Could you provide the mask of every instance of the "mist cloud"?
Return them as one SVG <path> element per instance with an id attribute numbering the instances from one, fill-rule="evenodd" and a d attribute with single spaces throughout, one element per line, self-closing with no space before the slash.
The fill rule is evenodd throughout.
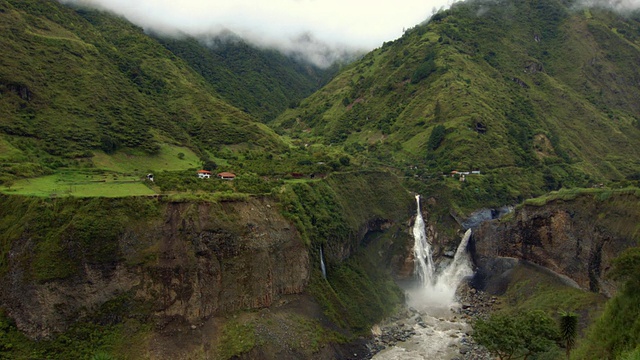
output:
<path id="1" fill-rule="evenodd" d="M 623 15 L 628 12 L 640 9 L 640 0 L 582 0 L 578 3 L 584 7 L 601 7 L 610 9 L 622 14 Z"/>
<path id="2" fill-rule="evenodd" d="M 168 35 L 183 33 L 194 36 L 209 36 L 225 32 L 231 32 L 256 45 L 266 47 L 274 47 L 288 53 L 298 53 L 321 65 L 342 54 L 357 51 L 368 51 L 380 46 L 383 42 L 393 40 L 401 36 L 404 29 L 412 27 L 428 18 L 435 8 L 447 7 L 453 0 L 407 0 L 403 1 L 385 0 L 376 1 L 360 0 L 215 0 L 59 0 L 63 3 L 86 6 L 110 11 L 123 16 L 146 30 Z"/>

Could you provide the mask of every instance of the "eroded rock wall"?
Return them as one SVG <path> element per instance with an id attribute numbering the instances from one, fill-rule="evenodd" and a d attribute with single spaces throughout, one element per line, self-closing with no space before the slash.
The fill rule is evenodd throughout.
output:
<path id="1" fill-rule="evenodd" d="M 236 310 L 270 306 L 280 295 L 300 293 L 309 281 L 309 256 L 297 230 L 275 210 L 275 203 L 267 199 L 251 199 L 247 201 L 218 203 L 168 203 L 160 206 L 161 216 L 122 230 L 118 240 L 119 261 L 96 264 L 81 262 L 81 271 L 68 278 L 33 282 L 26 259 L 30 256 L 35 242 L 27 231 L 11 244 L 8 271 L 1 279 L 2 290 L 0 300 L 8 315 L 15 320 L 18 328 L 34 338 L 45 337 L 64 330 L 80 316 L 91 312 L 107 301 L 123 294 L 129 294 L 148 305 L 159 324 L 170 321 L 196 323 L 210 316 Z"/>
<path id="2" fill-rule="evenodd" d="M 640 217 L 640 206 L 637 197 L 633 194 L 618 194 L 601 200 L 592 195 L 583 195 L 571 200 L 553 200 L 541 206 L 526 205 L 516 211 L 512 218 L 505 220 L 496 220 L 483 223 L 474 234 L 472 245 L 475 262 L 479 266 L 480 274 L 490 275 L 493 259 L 501 257 L 511 257 L 525 260 L 548 268 L 553 271 L 567 276 L 577 282 L 581 288 L 611 296 L 616 286 L 605 276 L 613 260 L 629 247 L 638 245 Z"/>

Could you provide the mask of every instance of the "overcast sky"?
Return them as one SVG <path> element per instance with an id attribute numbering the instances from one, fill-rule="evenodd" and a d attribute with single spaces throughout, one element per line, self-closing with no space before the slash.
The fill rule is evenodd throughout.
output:
<path id="1" fill-rule="evenodd" d="M 446 8 L 452 0 L 268 0 L 62 0 L 62 2 L 88 5 L 112 11 L 125 16 L 129 20 L 146 29 L 172 33 L 178 30 L 193 35 L 217 33 L 223 30 L 229 30 L 256 43 L 288 50 L 296 47 L 296 40 L 304 34 L 311 34 L 314 39 L 337 49 L 362 50 L 367 51 L 381 46 L 383 42 L 393 40 L 401 36 L 404 28 L 410 28 L 427 19 L 435 9 Z"/>
<path id="2" fill-rule="evenodd" d="M 438 9 L 447 8 L 456 0 L 59 0 L 65 3 L 82 4 L 111 11 L 124 16 L 130 21 L 148 30 L 170 34 L 181 32 L 196 36 L 217 34 L 223 31 L 230 31 L 257 45 L 278 48 L 287 52 L 303 52 L 309 60 L 324 65 L 338 57 L 341 51 L 368 51 L 381 46 L 383 42 L 396 39 L 402 35 L 404 29 L 412 27 L 426 20 Z M 584 4 L 597 4 L 611 6 L 623 13 L 640 6 L 640 0 L 580 0 Z"/>

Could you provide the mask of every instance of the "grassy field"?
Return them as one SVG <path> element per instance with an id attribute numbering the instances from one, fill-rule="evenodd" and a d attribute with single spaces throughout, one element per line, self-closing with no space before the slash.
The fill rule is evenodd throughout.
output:
<path id="1" fill-rule="evenodd" d="M 142 182 L 148 172 L 175 171 L 200 168 L 201 162 L 198 156 L 190 149 L 173 145 L 161 144 L 158 155 L 150 155 L 138 150 L 126 150 L 110 155 L 97 151 L 92 159 L 95 168 L 74 170 L 66 169 L 47 176 L 23 179 L 15 181 L 9 186 L 0 186 L 0 193 L 35 196 L 115 197 L 150 195 L 157 193 Z"/>
<path id="2" fill-rule="evenodd" d="M 160 152 L 156 155 L 149 155 L 141 151 L 119 151 L 112 155 L 108 155 L 102 152 L 96 152 L 93 158 L 93 162 L 96 168 L 111 171 L 132 174 L 138 174 L 143 175 L 149 172 L 166 170 L 168 171 L 183 170 L 201 167 L 201 162 L 198 156 L 188 148 L 164 144 L 160 144 Z"/>
<path id="3" fill-rule="evenodd" d="M 10 187 L 0 187 L 0 192 L 10 194 L 47 197 L 58 196 L 97 197 L 119 197 L 149 195 L 155 194 L 155 192 L 145 185 L 140 178 L 132 176 L 125 177 L 114 173 L 82 172 L 81 171 L 67 171 L 52 175 L 36 178 L 18 180 Z"/>

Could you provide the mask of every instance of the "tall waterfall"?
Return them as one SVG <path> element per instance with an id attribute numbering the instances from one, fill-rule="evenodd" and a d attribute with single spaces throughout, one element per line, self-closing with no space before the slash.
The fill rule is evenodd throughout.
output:
<path id="1" fill-rule="evenodd" d="M 326 271 L 326 267 L 323 258 L 323 250 L 321 245 L 320 250 L 320 265 L 322 274 L 324 279 L 328 278 L 327 277 Z"/>
<path id="2" fill-rule="evenodd" d="M 470 259 L 466 249 L 471 233 L 470 229 L 466 231 L 459 245 L 451 262 L 437 271 L 433 262 L 431 245 L 427 238 L 424 220 L 422 216 L 420 205 L 420 196 L 416 194 L 417 206 L 416 220 L 413 228 L 414 244 L 414 271 L 419 281 L 419 285 L 417 289 L 409 294 L 410 305 L 417 307 L 447 307 L 455 304 L 455 291 L 464 278 L 473 274 Z"/>
<path id="3" fill-rule="evenodd" d="M 428 241 L 426 233 L 424 220 L 422 216 L 420 201 L 420 195 L 416 195 L 417 209 L 416 219 L 413 227 L 414 245 L 414 274 L 416 274 L 421 284 L 425 285 L 432 282 L 435 271 L 432 256 L 431 246 Z"/>

